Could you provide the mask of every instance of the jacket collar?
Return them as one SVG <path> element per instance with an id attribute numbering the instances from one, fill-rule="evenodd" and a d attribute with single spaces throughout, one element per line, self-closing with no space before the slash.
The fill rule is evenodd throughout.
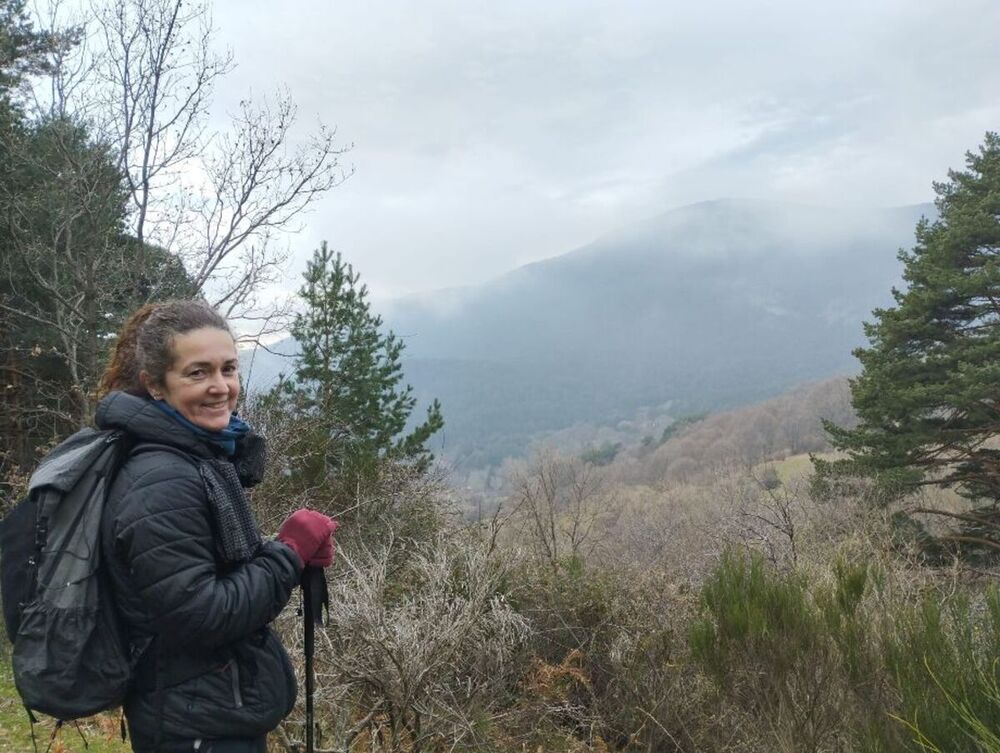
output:
<path id="1" fill-rule="evenodd" d="M 138 440 L 173 446 L 200 457 L 212 458 L 221 453 L 193 433 L 158 409 L 149 398 L 140 397 L 123 392 L 116 391 L 110 393 L 99 401 L 95 417 L 96 426 L 101 429 L 117 429 L 126 431 Z"/>
<path id="2" fill-rule="evenodd" d="M 231 458 L 218 446 L 205 440 L 189 430 L 161 410 L 147 397 L 140 397 L 116 390 L 99 401 L 95 417 L 97 428 L 125 430 L 139 441 L 168 445 L 176 447 L 200 458 L 221 458 L 233 463 L 241 483 L 245 487 L 251 487 L 263 480 L 266 458 L 266 443 L 263 437 L 250 431 L 237 441 L 235 454 Z"/>

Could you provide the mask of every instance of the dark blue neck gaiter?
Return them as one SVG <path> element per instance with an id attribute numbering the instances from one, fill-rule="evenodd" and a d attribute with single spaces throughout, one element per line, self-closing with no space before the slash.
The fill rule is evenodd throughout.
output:
<path id="1" fill-rule="evenodd" d="M 220 448 L 229 456 L 235 455 L 236 444 L 239 439 L 249 432 L 250 426 L 234 414 L 230 416 L 229 423 L 226 428 L 218 431 L 209 431 L 196 425 L 183 416 L 180 412 L 162 400 L 153 400 L 154 404 L 164 413 L 196 435 L 211 444 Z"/>

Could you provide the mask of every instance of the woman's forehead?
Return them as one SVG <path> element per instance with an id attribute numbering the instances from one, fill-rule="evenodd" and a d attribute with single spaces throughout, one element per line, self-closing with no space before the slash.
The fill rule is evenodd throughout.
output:
<path id="1" fill-rule="evenodd" d="M 195 362 L 202 362 L 215 363 L 238 359 L 235 343 L 229 332 L 216 328 L 201 328 L 181 334 L 175 335 L 172 342 L 172 347 L 175 363 L 180 364 Z"/>

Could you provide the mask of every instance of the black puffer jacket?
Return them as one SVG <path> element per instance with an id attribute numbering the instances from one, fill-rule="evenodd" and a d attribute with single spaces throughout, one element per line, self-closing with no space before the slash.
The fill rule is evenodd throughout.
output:
<path id="1" fill-rule="evenodd" d="M 266 541 L 249 561 L 232 565 L 221 560 L 215 524 L 198 466 L 199 459 L 218 457 L 219 452 L 159 410 L 151 401 L 122 393 L 111 393 L 99 403 L 96 420 L 99 427 L 125 429 L 138 443 L 113 482 L 103 522 L 102 541 L 107 569 L 134 652 L 142 652 L 125 710 L 136 745 L 150 748 L 157 740 L 259 736 L 274 728 L 294 705 L 296 684 L 287 654 L 268 625 L 286 604 L 300 576 L 298 557 L 284 544 Z"/>

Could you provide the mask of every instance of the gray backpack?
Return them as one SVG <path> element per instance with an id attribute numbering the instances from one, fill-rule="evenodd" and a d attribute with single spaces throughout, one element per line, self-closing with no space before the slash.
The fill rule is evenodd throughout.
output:
<path id="1" fill-rule="evenodd" d="M 7 632 L 13 645 L 12 661 L 16 685 L 26 708 L 66 720 L 87 716 L 122 704 L 132 668 L 127 643 L 101 563 L 101 520 L 110 483 L 130 449 L 130 438 L 122 432 L 82 429 L 55 447 L 41 462 L 30 479 L 27 496 L 0 522 L 0 589 Z"/>

